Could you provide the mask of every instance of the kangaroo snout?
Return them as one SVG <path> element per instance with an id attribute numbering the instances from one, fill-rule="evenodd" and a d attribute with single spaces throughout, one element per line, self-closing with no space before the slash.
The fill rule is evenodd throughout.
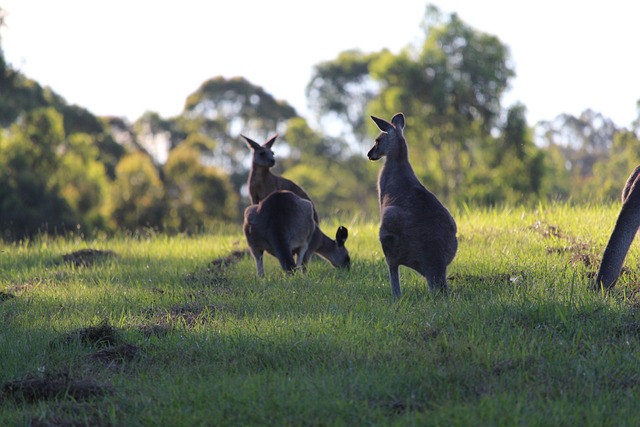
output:
<path id="1" fill-rule="evenodd" d="M 382 157 L 377 153 L 373 151 L 375 151 L 375 147 L 371 149 L 367 154 L 368 159 L 372 161 L 376 161 L 380 159 Z"/>
<path id="2" fill-rule="evenodd" d="M 346 270 L 350 270 L 351 266 L 351 261 L 349 256 L 347 254 L 347 256 L 342 265 L 338 265 L 338 268 Z"/>

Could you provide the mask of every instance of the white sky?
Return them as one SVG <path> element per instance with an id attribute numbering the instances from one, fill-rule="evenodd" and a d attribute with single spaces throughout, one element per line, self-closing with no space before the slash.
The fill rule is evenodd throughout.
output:
<path id="1" fill-rule="evenodd" d="M 334 0 L 314 1 L 270 0 L 113 0 L 109 1 L 71 0 L 0 0 L 0 7 L 8 13 L 2 33 L 2 46 L 9 63 L 43 85 L 50 86 L 70 103 L 86 107 L 95 114 L 124 116 L 133 121 L 146 111 L 156 111 L 166 118 L 178 114 L 188 96 L 205 80 L 220 75 L 227 77 L 241 76 L 294 106 L 300 114 L 307 116 L 305 91 L 313 66 L 323 61 L 335 59 L 341 51 L 356 48 L 372 53 L 388 47 L 393 53 L 422 37 L 420 25 L 427 4 L 427 0 Z M 520 100 L 527 108 L 529 124 L 552 119 L 563 112 L 578 115 L 587 108 L 601 112 L 620 126 L 628 126 L 637 117 L 636 102 L 640 97 L 640 2 L 632 0 L 584 1 L 554 0 L 432 0 L 444 13 L 455 12 L 466 22 L 481 31 L 498 36 L 510 49 L 517 75 L 504 101 L 504 107 Z"/>

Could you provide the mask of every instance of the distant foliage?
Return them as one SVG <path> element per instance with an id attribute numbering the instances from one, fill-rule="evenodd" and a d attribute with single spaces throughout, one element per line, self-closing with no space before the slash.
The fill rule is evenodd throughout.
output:
<path id="1" fill-rule="evenodd" d="M 165 205 L 167 210 L 165 217 L 164 226 L 172 230 L 185 231 L 203 229 L 219 221 L 226 221 L 235 219 L 237 214 L 237 196 L 233 190 L 228 176 L 213 167 L 203 165 L 201 161 L 201 152 L 197 146 L 191 145 L 185 143 L 171 151 L 167 161 L 163 168 L 165 177 L 166 199 Z"/>
<path id="2" fill-rule="evenodd" d="M 59 168 L 54 177 L 55 183 L 60 190 L 62 196 L 73 212 L 77 223 L 84 232 L 106 229 L 108 213 L 106 208 L 110 192 L 111 183 L 108 178 L 105 165 L 99 161 L 99 153 L 92 137 L 86 134 L 73 134 L 67 140 L 67 150 L 59 159 Z"/>
<path id="3" fill-rule="evenodd" d="M 285 102 L 276 99 L 261 87 L 252 84 L 244 78 L 225 79 L 221 76 L 206 81 L 193 93 L 188 96 L 180 120 L 181 126 L 189 133 L 200 133 L 218 142 L 212 153 L 211 160 L 213 164 L 229 173 L 240 171 L 243 167 L 239 154 L 245 152 L 245 145 L 238 140 L 240 133 L 251 134 L 256 133 L 265 137 L 282 129 L 287 120 L 297 116 L 295 109 Z"/>
<path id="4" fill-rule="evenodd" d="M 75 228 L 82 218 L 64 197 L 58 177 L 63 173 L 60 162 L 61 153 L 67 150 L 71 152 L 73 147 L 67 146 L 61 114 L 50 108 L 35 110 L 23 116 L 21 120 L 13 125 L 8 133 L 4 135 L 0 141 L 0 227 L 5 238 L 16 239 L 28 238 L 39 232 L 64 232 Z"/>
<path id="5" fill-rule="evenodd" d="M 503 97 L 516 73 L 508 47 L 493 35 L 476 30 L 454 13 L 447 15 L 427 5 L 420 41 L 395 53 L 385 49 L 371 53 L 348 49 L 314 67 L 306 90 L 313 121 L 300 116 L 292 106 L 242 77 L 212 76 L 187 96 L 181 113 L 174 117 L 163 117 L 150 110 L 132 123 L 122 117 L 97 117 L 81 106 L 69 105 L 61 95 L 22 74 L 5 61 L 0 46 L 0 236 L 5 239 L 25 239 L 40 233 L 114 233 L 149 228 L 171 233 L 205 230 L 220 221 L 241 221 L 241 214 L 249 202 L 246 185 L 252 157 L 240 134 L 262 141 L 279 132 L 274 172 L 293 180 L 312 197 L 322 218 L 338 214 L 377 217 L 376 177 L 379 167 L 370 164 L 364 156 L 376 133 L 368 115 L 390 117 L 401 110 L 408 120 L 405 130 L 411 162 L 419 179 L 446 204 L 488 206 L 506 204 L 531 205 L 549 200 L 570 200 L 576 203 L 617 200 L 628 175 L 640 161 L 640 116 L 625 129 L 599 113 L 588 109 L 577 117 L 567 114 L 534 125 L 527 123 L 525 104 L 503 105 Z"/>
<path id="6" fill-rule="evenodd" d="M 164 189 L 157 170 L 148 155 L 140 152 L 136 152 L 127 155 L 119 163 L 116 169 L 116 178 L 112 187 L 111 200 L 111 214 L 112 226 L 129 230 L 136 230 L 146 228 L 156 228 L 161 225 L 165 207 L 163 206 Z"/>

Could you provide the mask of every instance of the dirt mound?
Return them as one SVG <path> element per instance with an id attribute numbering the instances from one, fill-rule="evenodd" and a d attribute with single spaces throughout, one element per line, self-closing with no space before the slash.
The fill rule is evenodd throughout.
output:
<path id="1" fill-rule="evenodd" d="M 100 384 L 92 380 L 84 379 L 72 379 L 66 374 L 60 374 L 56 375 L 48 375 L 40 378 L 29 375 L 21 379 L 6 382 L 2 387 L 2 395 L 7 398 L 12 398 L 17 401 L 25 401 L 30 403 L 42 400 L 49 400 L 66 397 L 70 397 L 76 400 L 85 400 L 94 397 L 102 396 L 113 392 L 113 387 Z"/>
<path id="2" fill-rule="evenodd" d="M 117 257 L 117 255 L 114 251 L 108 250 L 86 249 L 82 249 L 62 256 L 62 263 L 71 264 L 77 267 L 88 267 L 98 261 Z"/>

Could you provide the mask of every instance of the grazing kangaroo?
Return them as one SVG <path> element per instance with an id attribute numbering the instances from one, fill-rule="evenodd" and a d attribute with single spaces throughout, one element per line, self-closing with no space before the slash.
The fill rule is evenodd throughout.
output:
<path id="1" fill-rule="evenodd" d="M 399 276 L 399 266 L 404 265 L 417 271 L 425 277 L 432 292 L 447 291 L 446 269 L 454 258 L 458 247 L 456 223 L 449 212 L 436 197 L 421 184 L 414 172 L 408 158 L 408 149 L 403 133 L 405 118 L 402 113 L 397 113 L 392 119 L 391 123 L 376 117 L 370 116 L 382 132 L 375 140 L 375 144 L 368 153 L 368 158 L 375 161 L 387 157 L 378 177 L 378 190 L 381 222 L 379 232 L 379 237 L 388 267 L 393 298 L 399 298 L 401 294 Z"/>
<path id="2" fill-rule="evenodd" d="M 292 181 L 280 176 L 274 175 L 270 170 L 275 164 L 275 159 L 274 154 L 271 148 L 279 134 L 276 134 L 262 145 L 241 134 L 248 146 L 253 152 L 252 165 L 248 180 L 248 188 L 251 198 L 252 204 L 257 204 L 264 199 L 271 193 L 278 190 L 287 190 L 292 192 L 300 197 L 313 203 L 308 194 L 299 186 Z M 313 209 L 314 215 L 314 220 L 319 223 L 318 215 L 314 205 Z"/>
<path id="3" fill-rule="evenodd" d="M 596 290 L 611 288 L 619 278 L 623 264 L 625 258 L 636 234 L 640 226 L 640 166 L 637 166 L 628 179 L 623 189 L 622 196 L 622 207 L 607 245 L 604 252 L 594 286 Z"/>
<path id="4" fill-rule="evenodd" d="M 350 258 L 349 253 L 345 246 L 345 243 L 348 237 L 348 232 L 347 228 L 343 226 L 339 226 L 336 232 L 335 240 L 333 240 L 323 233 L 317 223 L 308 249 L 303 259 L 303 267 L 305 267 L 311 255 L 315 252 L 326 260 L 333 266 L 339 268 L 350 268 Z"/>
<path id="5" fill-rule="evenodd" d="M 247 207 L 244 214 L 244 222 L 243 229 L 251 252 L 254 257 L 258 276 L 264 277 L 263 254 L 266 251 L 276 257 L 285 271 L 292 272 L 297 268 L 304 267 L 311 254 L 316 252 L 327 260 L 335 267 L 349 267 L 350 263 L 349 253 L 344 244 L 349 234 L 345 227 L 340 226 L 337 231 L 335 241 L 326 236 L 321 230 L 313 218 L 313 206 L 311 202 L 300 197 L 289 191 L 277 191 L 270 194 L 258 204 Z M 294 262 L 294 255 L 298 256 Z"/>

